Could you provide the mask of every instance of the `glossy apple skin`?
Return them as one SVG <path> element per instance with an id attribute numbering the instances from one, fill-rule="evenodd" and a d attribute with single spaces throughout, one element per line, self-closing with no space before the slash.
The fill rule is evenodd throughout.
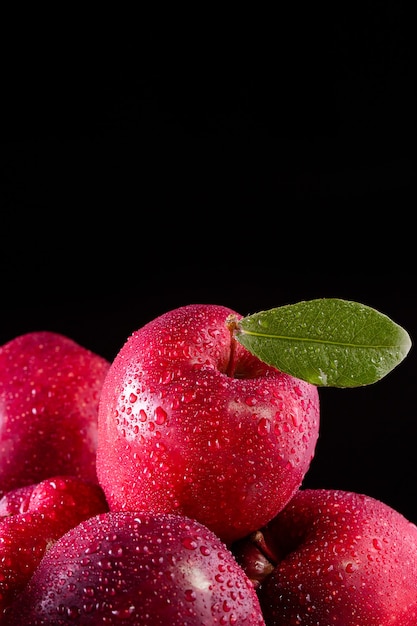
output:
<path id="1" fill-rule="evenodd" d="M 45 552 L 59 537 L 82 521 L 97 514 L 109 511 L 102 488 L 95 482 L 88 482 L 76 477 L 66 476 L 55 476 L 38 483 L 13 490 L 5 494 L 0 500 L 0 622 L 1 625 L 3 613 L 23 588 L 38 565 Z"/>
<path id="2" fill-rule="evenodd" d="M 7 626 L 44 624 L 53 626 L 108 624 L 122 626 L 203 626 L 220 625 L 265 626 L 256 593 L 248 578 L 224 544 L 208 529 L 194 520 L 170 514 L 156 515 L 123 511 L 95 516 L 73 528 L 52 546 L 8 615 Z"/>
<path id="3" fill-rule="evenodd" d="M 95 463 L 97 440 L 97 422 L 99 397 L 104 379 L 110 366 L 107 360 L 59 333 L 43 331 L 26 333 L 0 346 L 0 496 L 13 489 L 38 482 L 51 476 L 62 474 L 72 475 L 97 482 Z"/>
<path id="4" fill-rule="evenodd" d="M 417 622 L 417 527 L 398 512 L 384 503 L 366 495 L 337 490 L 309 489 L 299 491 L 283 511 L 262 530 L 266 550 L 260 550 L 261 559 L 256 559 L 254 547 L 239 542 L 232 549 L 238 561 L 251 579 L 265 554 L 274 566 L 271 573 L 262 581 L 257 589 L 267 626 L 285 626 L 299 624 L 305 626 L 414 626 Z"/>
<path id="5" fill-rule="evenodd" d="M 232 338 L 226 322 L 229 315 L 238 313 L 226 307 L 215 305 L 188 305 L 168 312 L 150 322 L 129 337 L 113 361 L 103 386 L 99 407 L 97 461 L 97 473 L 111 510 L 135 510 L 178 513 L 197 519 L 212 530 L 227 543 L 246 535 L 272 519 L 285 505 L 300 486 L 313 458 L 319 429 L 319 400 L 317 387 L 287 375 L 263 363 Z"/>

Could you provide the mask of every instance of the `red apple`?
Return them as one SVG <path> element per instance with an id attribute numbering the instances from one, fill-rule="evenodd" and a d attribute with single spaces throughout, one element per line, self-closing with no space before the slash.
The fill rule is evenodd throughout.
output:
<path id="1" fill-rule="evenodd" d="M 231 315 L 241 318 L 236 312 L 223 306 L 198 304 L 177 308 L 158 317 L 133 333 L 127 340 L 113 361 L 103 385 L 98 418 L 97 475 L 112 510 L 138 510 L 157 513 L 176 513 L 195 518 L 215 532 L 226 544 L 246 535 L 268 522 L 284 507 L 300 486 L 314 454 L 319 428 L 319 401 L 317 388 L 263 363 L 234 339 L 226 322 Z"/>
<path id="2" fill-rule="evenodd" d="M 369 496 L 340 490 L 308 489 L 300 490 L 280 513 L 260 531 L 234 544 L 231 549 L 240 564 L 255 584 L 267 626 L 412 626 L 417 625 L 417 526 L 386 504 Z"/>
<path id="3" fill-rule="evenodd" d="M 215 534 L 196 521 L 172 514 L 160 515 L 123 511 L 103 514 L 90 518 L 70 530 L 55 543 L 45 555 L 27 586 L 14 603 L 7 617 L 6 626 L 41 625 L 60 626 L 66 624 L 76 625 L 161 626 L 265 626 L 257 596 L 252 584 L 231 553 Z"/>
<path id="4" fill-rule="evenodd" d="M 85 519 L 108 510 L 104 494 L 100 486 L 95 482 L 88 482 L 76 477 L 66 476 L 56 476 L 39 483 L 14 490 L 4 495 L 0 502 L 0 509 L 4 514 L 0 520 L 0 623 L 2 623 L 3 612 L 25 585 L 36 568 L 44 554 L 59 537 Z"/>
<path id="5" fill-rule="evenodd" d="M 98 403 L 102 385 L 110 365 L 106 359 L 60 334 L 42 331 L 28 333 L 17 337 L 0 347 L 0 496 L 13 489 L 38 482 L 56 474 L 68 474 L 97 482 L 95 463 L 96 456 Z"/>

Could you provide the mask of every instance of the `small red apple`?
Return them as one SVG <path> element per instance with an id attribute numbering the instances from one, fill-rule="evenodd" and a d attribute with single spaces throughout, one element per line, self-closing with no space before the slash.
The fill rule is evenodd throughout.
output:
<path id="1" fill-rule="evenodd" d="M 47 552 L 25 588 L 6 615 L 6 626 L 64 625 L 81 626 L 109 624 L 115 626 L 265 626 L 258 599 L 253 586 L 231 553 L 215 534 L 196 521 L 182 516 L 121 511 L 101 514 L 82 522 L 62 536 Z"/>
<path id="2" fill-rule="evenodd" d="M 244 536 L 263 525 L 281 510 L 298 489 L 313 458 L 319 429 L 319 400 L 316 386 L 295 378 L 265 364 L 234 339 L 227 324 L 229 316 L 242 317 L 225 306 L 197 304 L 178 308 L 161 315 L 132 334 L 114 359 L 104 382 L 99 406 L 97 460 L 97 475 L 112 510 L 133 510 L 183 514 L 198 520 L 212 530 L 227 543 Z"/>
<path id="3" fill-rule="evenodd" d="M 384 503 L 369 496 L 340 490 L 306 489 L 298 492 L 284 509 L 261 530 L 233 545 L 231 549 L 239 563 L 255 584 L 267 626 L 417 626 L 417 527 L 398 512 Z"/>
<path id="4" fill-rule="evenodd" d="M 98 403 L 102 385 L 110 365 L 106 359 L 58 333 L 42 331 L 28 333 L 15 338 L 0 347 L 0 496 L 13 489 L 29 485 L 58 474 L 68 474 L 97 482 L 95 463 L 96 456 Z"/>
<path id="5" fill-rule="evenodd" d="M 66 476 L 56 476 L 39 483 L 17 489 L 7 493 L 0 500 L 0 509 L 3 515 L 0 519 L 0 623 L 2 623 L 3 612 L 25 585 L 45 553 L 59 537 L 85 519 L 108 510 L 104 494 L 100 486 L 95 482 L 88 482 L 76 477 Z"/>

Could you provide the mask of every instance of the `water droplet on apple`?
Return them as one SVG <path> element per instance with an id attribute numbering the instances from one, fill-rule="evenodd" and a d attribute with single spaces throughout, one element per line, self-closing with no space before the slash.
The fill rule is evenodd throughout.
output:
<path id="1" fill-rule="evenodd" d="M 64 607 L 64 612 L 70 620 L 74 620 L 78 618 L 80 616 L 80 612 L 79 608 L 75 606 L 70 606 L 72 607 Z"/>
<path id="2" fill-rule="evenodd" d="M 196 595 L 195 591 L 191 589 L 188 589 L 184 591 L 184 596 L 186 601 L 191 602 L 195 601 L 196 599 Z"/>
<path id="3" fill-rule="evenodd" d="M 198 545 L 195 539 L 191 537 L 186 537 L 182 539 L 182 545 L 187 549 L 191 550 L 195 550 L 196 549 Z"/>
<path id="4" fill-rule="evenodd" d="M 383 546 L 382 547 L 382 543 L 379 538 L 374 538 L 372 542 L 373 546 L 376 550 L 381 550 Z"/>
<path id="5" fill-rule="evenodd" d="M 294 426 L 297 427 L 299 424 L 299 419 L 298 414 L 292 411 L 291 411 L 289 415 Z"/>
<path id="6" fill-rule="evenodd" d="M 268 419 L 264 417 L 263 417 L 258 421 L 257 426 L 257 431 L 260 436 L 267 436 L 270 431 L 270 423 Z"/>
<path id="7" fill-rule="evenodd" d="M 357 565 L 351 562 L 350 562 L 346 564 L 345 569 L 346 573 L 349 573 L 347 574 L 354 572 L 356 569 L 357 571 Z"/>
<path id="8" fill-rule="evenodd" d="M 167 414 L 165 410 L 160 406 L 156 408 L 155 413 L 155 420 L 158 425 L 160 425 L 164 424 L 167 418 Z"/>

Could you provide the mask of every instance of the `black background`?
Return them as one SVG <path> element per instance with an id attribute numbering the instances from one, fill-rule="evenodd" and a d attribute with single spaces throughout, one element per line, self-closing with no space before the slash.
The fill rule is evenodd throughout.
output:
<path id="1" fill-rule="evenodd" d="M 171 308 L 194 302 L 225 304 L 244 314 L 310 298 L 333 297 L 356 300 L 382 311 L 417 337 L 417 306 L 414 277 L 416 92 L 412 24 L 399 3 L 362 3 L 360 14 L 342 8 L 330 21 L 316 15 L 268 17 L 244 24 L 216 22 L 203 28 L 201 18 L 182 30 L 142 22 L 127 32 L 101 28 L 64 34 L 59 27 L 45 35 L 14 36 L 3 55 L 1 133 L 1 234 L 0 343 L 28 331 L 46 329 L 62 332 L 111 360 L 132 331 Z M 370 387 L 349 390 L 321 389 L 321 437 L 304 486 L 344 488 L 379 497 L 417 523 L 414 452 L 417 429 L 415 402 L 416 358 L 413 347 L 405 361 L 383 380 Z"/>

